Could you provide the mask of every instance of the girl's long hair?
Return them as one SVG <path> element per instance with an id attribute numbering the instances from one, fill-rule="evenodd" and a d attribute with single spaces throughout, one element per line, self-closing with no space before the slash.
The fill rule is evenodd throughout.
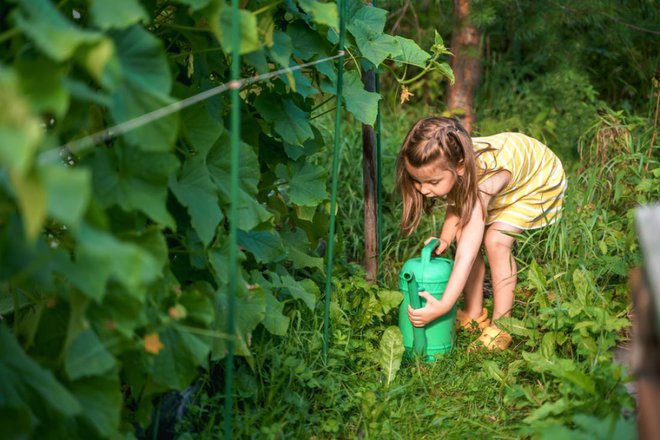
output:
<path id="1" fill-rule="evenodd" d="M 402 232 L 406 235 L 412 234 L 418 226 L 423 212 L 429 212 L 433 204 L 432 200 L 424 197 L 414 186 L 414 182 L 406 170 L 406 164 L 416 168 L 435 163 L 442 164 L 456 176 L 456 183 L 447 197 L 447 205 L 459 215 L 459 227 L 463 227 L 469 221 L 474 205 L 479 200 L 479 177 L 486 172 L 477 166 L 476 157 L 489 149 L 479 151 L 475 153 L 470 135 L 456 119 L 441 117 L 427 117 L 416 122 L 406 136 L 397 159 L 396 168 L 397 187 L 403 199 L 403 212 L 401 222 Z M 461 166 L 464 170 L 461 176 L 456 172 Z"/>

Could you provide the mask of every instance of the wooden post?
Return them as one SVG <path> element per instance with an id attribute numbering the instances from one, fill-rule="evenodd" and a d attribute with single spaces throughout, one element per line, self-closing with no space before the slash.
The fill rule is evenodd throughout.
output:
<path id="1" fill-rule="evenodd" d="M 376 180 L 376 140 L 374 126 L 363 124 L 362 129 L 363 161 L 364 237 L 364 265 L 366 272 L 366 281 L 373 282 L 377 281 L 378 267 L 378 232 Z M 365 89 L 370 92 L 375 92 L 375 71 L 371 70 L 367 71 L 363 70 L 362 79 Z"/>
<path id="2" fill-rule="evenodd" d="M 644 271 L 636 270 L 631 274 L 630 283 L 633 298 L 635 318 L 633 322 L 633 372 L 637 379 L 638 425 L 640 440 L 653 440 L 660 439 L 660 419 L 657 412 L 660 405 L 660 236 L 656 231 L 660 222 L 660 204 L 652 207 L 644 207 L 636 209 L 636 225 L 640 243 L 644 258 Z"/>
<path id="3" fill-rule="evenodd" d="M 467 131 L 471 132 L 474 119 L 472 107 L 475 91 L 481 76 L 481 33 L 471 22 L 469 16 L 471 0 L 454 0 L 454 23 L 451 40 L 451 49 L 454 55 L 451 60 L 451 66 L 455 76 L 455 82 L 448 90 L 447 101 L 448 109 L 461 111 L 460 119 Z"/>

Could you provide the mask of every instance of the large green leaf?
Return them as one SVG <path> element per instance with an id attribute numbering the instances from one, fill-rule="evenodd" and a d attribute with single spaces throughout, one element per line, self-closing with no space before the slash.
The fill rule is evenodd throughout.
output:
<path id="1" fill-rule="evenodd" d="M 69 94 L 64 85 L 64 79 L 67 71 L 65 67 L 45 57 L 26 57 L 18 60 L 13 65 L 20 79 L 20 89 L 22 93 L 29 101 L 32 111 L 36 114 L 50 113 L 57 118 L 62 118 L 68 110 L 70 102 Z"/>
<path id="2" fill-rule="evenodd" d="M 324 3 L 314 0 L 298 0 L 298 2 L 302 8 L 302 9 L 311 14 L 313 21 L 319 24 L 325 25 L 339 31 L 339 25 L 337 9 L 337 3 Z"/>
<path id="3" fill-rule="evenodd" d="M 239 178 L 238 223 L 243 230 L 250 230 L 273 217 L 256 198 L 260 174 L 254 170 L 259 170 L 259 162 L 256 154 L 250 145 L 242 143 L 240 147 Z M 231 167 L 229 134 L 225 132 L 211 149 L 207 158 L 207 162 L 212 179 L 219 191 L 221 200 L 225 209 L 229 209 L 231 201 L 230 194 L 230 175 Z"/>
<path id="4" fill-rule="evenodd" d="M 208 251 L 208 258 L 217 280 L 219 284 L 227 284 L 229 281 L 229 241 L 227 236 L 221 236 L 213 248 Z M 238 263 L 241 264 L 246 258 L 244 252 L 238 251 Z"/>
<path id="5" fill-rule="evenodd" d="M 308 60 L 315 56 L 327 56 L 330 50 L 328 42 L 316 32 L 311 29 L 301 20 L 297 20 L 287 26 L 286 32 L 292 42 L 293 55 L 300 57 L 304 60 Z"/>
<path id="6" fill-rule="evenodd" d="M 3 106 L 3 110 L 0 114 L 0 156 L 0 166 L 12 169 L 21 174 L 27 171 L 32 161 L 37 147 L 41 141 L 44 133 L 40 126 L 40 120 L 31 113 L 28 99 L 19 93 L 20 87 L 20 82 L 15 72 L 0 67 L 0 100 Z"/>
<path id="7" fill-rule="evenodd" d="M 402 357 L 405 350 L 403 343 L 403 338 L 400 329 L 394 325 L 390 327 L 386 328 L 381 339 L 379 354 L 379 363 L 382 371 L 385 377 L 385 382 L 388 386 L 395 378 L 397 373 L 400 368 Z"/>
<path id="8" fill-rule="evenodd" d="M 211 148 L 218 139 L 224 130 L 223 126 L 217 119 L 212 117 L 210 112 L 212 111 L 209 105 L 198 104 L 187 108 L 182 111 L 182 131 L 183 135 L 190 143 L 194 150 L 194 154 L 199 155 L 205 158 Z"/>
<path id="9" fill-rule="evenodd" d="M 276 132 L 281 136 L 283 140 L 292 144 L 301 144 L 306 140 L 311 138 L 313 134 L 309 121 L 309 114 L 301 109 L 291 99 L 286 99 L 266 93 L 262 93 L 255 101 L 255 106 L 263 118 L 272 123 Z"/>
<path id="10" fill-rule="evenodd" d="M 362 55 L 376 66 L 380 65 L 388 56 L 395 57 L 402 54 L 400 45 L 396 38 L 383 32 L 387 14 L 385 10 L 373 7 L 365 6 L 358 11 L 352 19 L 347 28 L 354 37 Z"/>
<path id="11" fill-rule="evenodd" d="M 215 318 L 212 299 L 215 293 L 209 282 L 199 281 L 193 284 L 184 290 L 179 300 L 181 304 L 186 309 L 186 320 L 208 327 L 212 324 Z"/>
<path id="12" fill-rule="evenodd" d="M 81 416 L 96 429 L 99 435 L 104 438 L 119 437 L 119 431 L 122 407 L 123 401 L 121 391 L 121 384 L 117 374 L 110 374 L 108 375 L 78 380 L 70 385 L 70 389 L 84 408 L 84 410 Z"/>
<path id="13" fill-rule="evenodd" d="M 322 272 L 324 271 L 324 265 L 323 258 L 309 255 L 309 249 L 310 245 L 305 232 L 301 229 L 298 228 L 293 231 L 285 231 L 280 234 L 284 238 L 285 246 L 288 252 L 288 258 L 293 263 L 293 267 L 297 269 L 308 268 L 315 268 Z"/>
<path id="14" fill-rule="evenodd" d="M 258 263 L 267 263 L 279 261 L 283 259 L 287 256 L 286 250 L 278 233 L 274 231 L 254 231 L 246 232 L 240 229 L 238 231 L 238 244 L 254 255 L 255 258 Z"/>
<path id="15" fill-rule="evenodd" d="M 184 330 L 171 327 L 159 332 L 159 337 L 163 347 L 154 360 L 153 371 L 153 377 L 156 382 L 175 389 L 182 389 L 190 383 L 197 374 L 197 368 L 205 365 L 210 348 L 208 343 L 196 336 Z"/>
<path id="16" fill-rule="evenodd" d="M 109 326 L 113 331 L 129 340 L 133 337 L 135 330 L 147 324 L 148 320 L 143 300 L 130 292 L 127 292 L 123 286 L 113 284 L 108 287 L 102 303 L 91 303 L 88 307 L 87 315 L 91 322 L 102 322 Z"/>
<path id="17" fill-rule="evenodd" d="M 263 322 L 264 327 L 271 333 L 276 335 L 283 336 L 285 335 L 289 326 L 290 319 L 282 313 L 284 305 L 277 300 L 270 291 L 265 291 L 266 307 L 265 316 Z"/>
<path id="18" fill-rule="evenodd" d="M 71 380 L 76 380 L 83 377 L 95 376 L 103 374 L 114 368 L 116 363 L 114 358 L 106 349 L 95 333 L 91 328 L 88 328 L 77 335 L 77 336 L 72 342 L 66 354 L 64 364 L 66 373 Z"/>
<path id="19" fill-rule="evenodd" d="M 366 91 L 357 72 L 353 70 L 344 73 L 344 77 L 343 100 L 347 111 L 351 112 L 360 122 L 369 125 L 373 125 L 376 119 L 378 108 L 378 102 L 381 98 L 380 94 Z M 336 74 L 331 66 L 325 66 L 321 64 L 316 68 L 327 76 L 330 82 L 324 81 L 322 84 L 322 91 L 331 94 L 336 94 Z"/>
<path id="20" fill-rule="evenodd" d="M 291 37 L 285 33 L 281 31 L 277 31 L 273 33 L 274 45 L 270 51 L 270 55 L 280 66 L 285 67 L 289 67 L 291 57 L 292 53 L 292 44 Z"/>
<path id="21" fill-rule="evenodd" d="M 105 293 L 105 285 L 110 278 L 116 280 L 124 285 L 131 294 L 140 297 L 144 294 L 144 286 L 161 275 L 161 266 L 153 256 L 140 247 L 132 243 L 120 241 L 112 235 L 83 225 L 76 237 L 78 246 L 74 261 L 63 261 L 58 270 L 87 296 L 97 301 L 101 301 Z"/>
<path id="22" fill-rule="evenodd" d="M 171 176 L 169 184 L 170 188 L 177 198 L 187 209 L 190 216 L 192 225 L 204 245 L 208 246 L 215 234 L 216 229 L 223 217 L 218 200 L 218 191 L 211 179 L 204 156 L 198 155 L 187 159 L 178 178 Z"/>
<path id="23" fill-rule="evenodd" d="M 285 335 L 288 328 L 290 320 L 287 316 L 282 313 L 284 304 L 278 301 L 272 291 L 274 284 L 264 278 L 263 274 L 256 270 L 251 272 L 251 282 L 260 288 L 264 293 L 266 304 L 266 310 L 264 319 L 262 323 L 267 330 L 272 333 L 278 335 Z M 280 285 L 281 282 L 277 274 L 269 274 L 274 278 L 275 284 Z"/>
<path id="24" fill-rule="evenodd" d="M 287 274 L 280 277 L 280 284 L 272 284 L 275 286 L 284 288 L 293 298 L 302 300 L 311 311 L 315 308 L 316 302 L 320 292 L 319 288 L 313 281 L 308 279 L 297 281 L 294 278 Z"/>
<path id="25" fill-rule="evenodd" d="M 116 204 L 128 212 L 140 210 L 159 224 L 171 227 L 175 227 L 174 219 L 166 209 L 167 187 L 168 177 L 178 168 L 178 161 L 173 154 L 162 152 L 146 152 L 119 144 L 115 148 L 108 150 L 97 150 L 92 160 L 94 191 L 100 203 L 105 207 Z"/>
<path id="26" fill-rule="evenodd" d="M 161 42 L 155 37 L 139 26 L 133 26 L 129 28 L 111 33 L 115 48 L 116 59 L 109 63 L 102 76 L 101 81 L 106 88 L 112 91 L 110 113 L 116 123 L 125 122 L 170 104 L 174 101 L 168 94 L 171 88 L 171 72 Z M 132 130 L 125 134 L 125 139 L 134 146 L 146 151 L 166 151 L 170 150 L 178 131 L 178 113 L 154 120 L 139 128 Z"/>
<path id="27" fill-rule="evenodd" d="M 21 212 L 26 234 L 29 240 L 33 241 L 40 232 L 46 217 L 46 198 L 45 189 L 40 179 L 34 172 L 23 175 L 15 171 L 11 173 L 11 179 L 17 198 L 18 206 Z"/>
<path id="28" fill-rule="evenodd" d="M 242 9 L 238 11 L 239 15 L 239 54 L 243 55 L 261 48 L 261 44 L 259 40 L 256 16 L 249 11 Z M 226 53 L 231 53 L 232 50 L 231 31 L 233 25 L 232 12 L 230 7 L 223 7 L 220 14 L 219 26 L 212 25 L 212 27 L 218 37 L 223 48 Z"/>
<path id="29" fill-rule="evenodd" d="M 56 61 L 63 61 L 69 59 L 80 46 L 98 43 L 101 39 L 103 34 L 81 29 L 61 15 L 54 5 L 49 0 L 19 0 L 21 8 L 13 16 L 17 26 L 24 34 L 28 36 L 37 47 Z"/>
<path id="30" fill-rule="evenodd" d="M 85 169 L 66 167 L 58 164 L 40 167 L 39 174 L 44 185 L 46 193 L 46 209 L 48 214 L 70 227 L 77 228 L 80 222 L 89 202 L 91 194 L 91 178 L 89 170 Z"/>
<path id="31" fill-rule="evenodd" d="M 328 198 L 326 189 L 327 177 L 327 171 L 323 168 L 307 162 L 303 163 L 295 162 L 286 166 L 279 164 L 276 168 L 276 173 L 278 177 L 285 180 L 289 185 L 284 186 L 280 186 L 280 190 L 285 192 L 291 202 L 303 206 L 315 206 Z"/>
<path id="32" fill-rule="evenodd" d="M 306 98 L 312 95 L 318 94 L 321 92 L 315 87 L 314 87 L 310 79 L 306 76 L 299 70 L 293 72 L 292 76 L 286 76 L 287 80 L 291 87 L 291 89 L 305 98 Z"/>
<path id="33" fill-rule="evenodd" d="M 110 1 L 104 0 L 92 0 L 90 11 L 93 23 L 98 27 L 102 29 L 119 28 L 124 28 L 142 21 L 147 21 L 149 17 L 147 13 L 138 0 L 114 0 Z"/>
<path id="34" fill-rule="evenodd" d="M 431 56 L 430 54 L 419 47 L 415 41 L 399 36 L 395 37 L 398 42 L 402 53 L 392 58 L 396 61 L 421 67 L 425 67 L 427 61 Z"/>
<path id="35" fill-rule="evenodd" d="M 249 344 L 251 333 L 265 317 L 266 311 L 266 300 L 263 289 L 257 287 L 250 290 L 246 289 L 245 282 L 241 277 L 239 281 L 239 287 L 236 299 L 236 305 L 234 321 L 235 325 L 234 330 L 234 334 L 236 338 L 234 347 L 236 355 L 246 356 L 250 356 Z M 218 291 L 216 297 L 216 320 L 214 324 L 214 330 L 227 334 L 227 301 L 228 299 L 226 286 L 222 286 Z M 218 359 L 223 358 L 226 354 L 226 339 L 222 337 L 218 337 L 213 339 L 213 358 Z"/>
<path id="36" fill-rule="evenodd" d="M 0 325 L 0 408 L 19 410 L 25 409 L 29 411 L 40 408 L 43 403 L 47 404 L 50 410 L 65 416 L 73 416 L 81 412 L 81 406 L 68 390 L 57 381 L 51 371 L 42 367 L 27 356 L 5 325 Z"/>

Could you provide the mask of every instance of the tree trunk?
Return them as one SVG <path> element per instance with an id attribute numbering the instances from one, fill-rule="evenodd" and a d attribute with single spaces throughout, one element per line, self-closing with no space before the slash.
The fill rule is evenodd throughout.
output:
<path id="1" fill-rule="evenodd" d="M 366 272 L 366 281 L 373 282 L 377 280 L 378 268 L 378 239 L 376 177 L 376 141 L 374 127 L 363 123 L 362 128 L 363 160 L 364 225 L 364 265 Z M 375 92 L 375 73 L 373 70 L 365 71 L 363 69 L 362 78 L 365 89 L 370 92 Z"/>
<path id="2" fill-rule="evenodd" d="M 454 0 L 454 24 L 451 41 L 451 49 L 454 55 L 451 61 L 451 65 L 455 76 L 455 84 L 449 87 L 447 101 L 449 110 L 458 114 L 464 127 L 471 133 L 474 118 L 472 107 L 475 90 L 480 80 L 481 72 L 481 49 L 480 45 L 481 33 L 469 20 L 470 0 Z"/>

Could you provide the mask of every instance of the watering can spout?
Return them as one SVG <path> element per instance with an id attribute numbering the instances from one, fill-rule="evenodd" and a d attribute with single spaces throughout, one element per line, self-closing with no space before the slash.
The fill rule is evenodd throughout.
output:
<path id="1" fill-rule="evenodd" d="M 402 276 L 404 280 L 408 282 L 408 289 L 409 303 L 413 309 L 421 308 L 421 303 L 419 295 L 419 287 L 414 275 L 412 272 L 404 272 Z M 426 336 L 424 328 L 414 327 L 413 332 L 414 339 L 413 344 L 415 353 L 421 356 L 425 354 L 426 350 Z"/>

